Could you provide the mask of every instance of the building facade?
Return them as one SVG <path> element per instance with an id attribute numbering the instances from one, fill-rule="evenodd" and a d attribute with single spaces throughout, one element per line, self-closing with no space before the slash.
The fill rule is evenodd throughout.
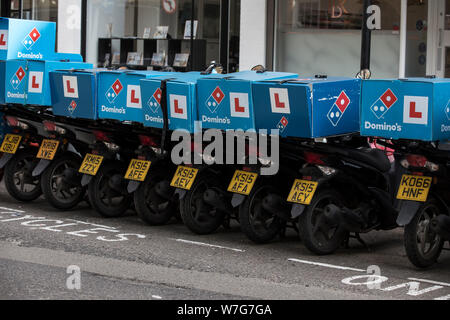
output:
<path id="1" fill-rule="evenodd" d="M 136 41 L 149 35 L 153 37 L 159 26 L 167 26 L 170 39 L 186 40 L 186 22 L 194 19 L 195 39 L 204 40 L 205 46 L 194 47 L 193 56 L 200 56 L 206 66 L 212 60 L 223 63 L 228 71 L 244 70 L 260 63 L 273 70 L 295 72 L 304 75 L 324 74 L 346 76 L 355 76 L 360 70 L 361 34 L 364 1 L 357 0 L 107 0 L 9 0 L 2 4 L 2 14 L 14 17 L 55 21 L 58 27 L 58 51 L 81 52 L 88 61 L 100 66 L 119 53 L 123 53 L 124 39 L 135 40 L 125 53 L 146 51 L 146 42 Z M 374 16 L 376 27 L 372 32 L 371 61 L 372 77 L 379 78 L 415 77 L 431 75 L 450 78 L 450 0 L 371 0 L 376 7 L 370 14 Z M 183 53 L 190 53 L 190 41 L 184 41 L 174 50 Z M 172 50 L 161 42 L 152 50 L 166 55 Z M 102 51 L 100 39 L 113 39 L 107 43 L 112 48 Z M 151 59 L 145 53 L 143 60 Z"/>

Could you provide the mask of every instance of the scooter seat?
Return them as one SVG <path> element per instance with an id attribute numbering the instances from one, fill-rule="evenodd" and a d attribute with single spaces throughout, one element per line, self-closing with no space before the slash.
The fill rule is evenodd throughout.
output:
<path id="1" fill-rule="evenodd" d="M 363 148 L 365 149 L 350 150 L 348 153 L 349 157 L 356 160 L 367 164 L 384 173 L 389 172 L 391 168 L 391 164 L 387 156 L 384 151 L 377 149 L 371 149 Z"/>

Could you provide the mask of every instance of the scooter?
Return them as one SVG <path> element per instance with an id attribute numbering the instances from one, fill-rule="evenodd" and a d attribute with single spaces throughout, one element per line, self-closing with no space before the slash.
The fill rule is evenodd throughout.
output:
<path id="1" fill-rule="evenodd" d="M 88 191 L 89 201 L 93 208 L 101 215 L 106 218 L 121 217 L 130 207 L 133 200 L 127 189 L 128 184 L 124 174 L 139 144 L 139 140 L 136 132 L 131 130 L 127 124 L 118 124 L 109 126 L 106 123 L 100 126 L 104 129 L 98 129 L 92 130 L 96 140 L 89 147 L 90 152 L 85 155 L 79 170 L 83 175 L 81 182 L 82 187 L 88 186 Z"/>
<path id="2" fill-rule="evenodd" d="M 169 177 L 175 172 L 176 168 L 170 158 L 170 154 L 171 146 L 169 140 L 168 127 L 168 119 L 166 86 L 166 82 L 162 80 L 161 87 L 161 108 L 163 112 L 164 124 L 163 130 L 151 128 L 147 128 L 145 134 L 139 135 L 140 145 L 136 151 L 136 159 L 131 160 L 126 176 L 129 181 L 128 188 L 128 192 L 134 195 L 134 201 L 137 214 L 144 222 L 152 226 L 158 226 L 167 224 L 176 214 L 178 207 L 178 199 L 174 198 L 175 190 L 170 185 Z"/>
<path id="3" fill-rule="evenodd" d="M 21 202 L 30 202 L 35 200 L 42 195 L 42 191 L 40 183 L 40 176 L 33 177 L 32 173 L 38 162 L 36 155 L 43 138 L 44 133 L 42 124 L 36 116 L 28 117 L 23 117 L 16 115 L 11 109 L 5 119 L 11 133 L 6 135 L 1 145 L 0 150 L 3 154 L 0 160 L 0 170 L 4 169 L 4 175 L 5 185 L 8 192 L 13 198 Z"/>
<path id="4" fill-rule="evenodd" d="M 77 126 L 58 122 L 45 120 L 43 124 L 50 138 L 43 140 L 37 156 L 41 160 L 33 172 L 33 177 L 41 176 L 41 185 L 45 198 L 54 208 L 66 211 L 72 209 L 85 199 L 86 187 L 81 186 L 81 179 L 82 175 L 78 172 L 82 159 L 81 155 L 87 153 L 92 133 L 88 130 L 81 128 L 81 123 Z"/>
<path id="5" fill-rule="evenodd" d="M 305 245 L 312 252 L 319 255 L 333 254 L 342 244 L 348 246 L 350 236 L 365 244 L 359 235 L 374 230 L 391 230 L 398 226 L 396 222 L 398 213 L 395 209 L 395 198 L 394 194 L 396 182 L 400 179 L 395 169 L 396 163 L 392 165 L 384 151 L 369 148 L 365 142 L 357 138 L 348 141 L 344 138 L 341 144 L 316 143 L 303 145 L 298 150 L 305 164 L 300 171 L 299 179 L 296 179 L 288 197 L 289 206 L 276 195 L 268 195 L 264 200 L 263 207 L 267 210 L 279 215 L 289 217 L 298 223 L 299 234 Z"/>
<path id="6" fill-rule="evenodd" d="M 412 264 L 419 268 L 427 268 L 435 264 L 440 256 L 446 241 L 450 241 L 450 148 L 445 148 L 445 144 L 438 145 L 422 142 L 396 142 L 397 157 L 404 171 L 398 191 L 397 197 L 401 202 L 398 224 L 405 227 L 404 236 L 404 242 L 407 255 Z"/>

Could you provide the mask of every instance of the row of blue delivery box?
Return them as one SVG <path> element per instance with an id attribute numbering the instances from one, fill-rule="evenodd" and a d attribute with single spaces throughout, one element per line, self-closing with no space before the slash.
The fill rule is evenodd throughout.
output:
<path id="1" fill-rule="evenodd" d="M 161 103 L 162 96 L 161 85 L 163 81 L 167 84 L 166 95 L 170 130 L 183 129 L 194 132 L 196 121 L 200 121 L 204 129 L 238 130 L 267 130 L 278 129 L 282 137 L 317 138 L 360 132 L 364 135 L 396 139 L 409 139 L 429 141 L 446 141 L 450 139 L 450 80 L 443 79 L 421 78 L 397 80 L 373 80 L 363 81 L 351 78 L 333 78 L 323 77 L 299 78 L 298 74 L 267 72 L 261 73 L 250 71 L 224 75 L 215 74 L 205 75 L 196 72 L 186 73 L 169 73 L 149 71 L 117 71 L 82 69 L 86 64 L 69 62 L 29 61 L 11 60 L 0 64 L 6 71 L 0 73 L 1 83 L 5 85 L 5 94 L 0 97 L 0 102 L 9 103 L 52 106 L 54 115 L 95 120 L 104 119 L 139 122 L 149 127 L 163 128 L 164 118 Z M 64 66 L 73 70 L 57 70 Z"/>
<path id="2" fill-rule="evenodd" d="M 373 80 L 368 81 L 346 78 L 300 78 L 297 74 L 244 72 L 227 75 L 202 75 L 198 73 L 172 73 L 90 70 L 92 65 L 83 63 L 80 55 L 55 53 L 56 24 L 48 22 L 0 18 L 0 104 L 8 103 L 52 107 L 55 115 L 96 120 L 101 119 L 141 122 L 150 127 L 162 128 L 164 123 L 161 107 L 161 81 L 167 80 L 167 103 L 171 130 L 184 129 L 194 131 L 194 121 L 200 121 L 203 128 L 257 130 L 278 129 L 282 137 L 317 138 L 359 132 L 368 136 L 376 136 L 394 139 L 416 139 L 429 141 L 450 140 L 450 80 L 440 79 Z"/>

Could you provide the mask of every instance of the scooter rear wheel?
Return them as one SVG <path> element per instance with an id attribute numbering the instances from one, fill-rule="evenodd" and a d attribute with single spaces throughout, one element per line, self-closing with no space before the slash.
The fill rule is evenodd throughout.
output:
<path id="1" fill-rule="evenodd" d="M 87 189 L 83 187 L 75 182 L 68 184 L 70 183 L 64 181 L 66 170 L 72 170 L 77 173 L 81 163 L 81 158 L 74 154 L 70 153 L 55 159 L 42 175 L 41 181 L 41 185 L 45 198 L 54 208 L 65 211 L 72 209 L 80 203 L 84 198 Z"/>
<path id="2" fill-rule="evenodd" d="M 308 250 L 317 255 L 328 255 L 334 253 L 342 244 L 347 234 L 348 233 L 337 225 L 333 225 L 328 222 L 324 216 L 325 208 L 329 205 L 333 204 L 339 206 L 341 202 L 339 194 L 333 190 L 327 189 L 318 190 L 311 203 L 306 209 L 304 213 L 300 216 L 298 225 L 300 236 Z"/>
<path id="3" fill-rule="evenodd" d="M 430 267 L 436 263 L 443 249 L 444 241 L 442 238 L 431 230 L 430 225 L 431 221 L 441 213 L 441 211 L 437 203 L 434 199 L 431 199 L 421 206 L 411 222 L 405 227 L 404 236 L 405 249 L 408 257 L 412 264 L 419 268 L 426 268 Z"/>
<path id="4" fill-rule="evenodd" d="M 17 153 L 8 163 L 5 168 L 4 173 L 5 185 L 8 192 L 15 200 L 22 202 L 31 202 L 42 196 L 42 191 L 40 181 L 40 177 L 32 177 L 32 171 L 37 165 L 39 161 L 36 157 L 38 150 L 33 148 L 19 150 Z"/>
<path id="5" fill-rule="evenodd" d="M 114 218 L 123 216 L 130 207 L 132 202 L 132 197 L 124 192 L 120 192 L 112 188 L 110 180 L 111 180 L 115 174 L 123 175 L 126 169 L 120 164 L 113 162 L 114 163 L 104 164 L 97 174 L 89 184 L 88 189 L 89 200 L 93 208 L 102 216 L 106 218 Z"/>
<path id="6" fill-rule="evenodd" d="M 263 209 L 262 203 L 264 198 L 271 193 L 276 193 L 273 187 L 266 185 L 259 185 L 254 188 L 249 196 L 239 208 L 239 219 L 242 231 L 250 240 L 258 244 L 264 244 L 271 241 L 280 233 L 282 226 L 280 218 Z"/>
<path id="7" fill-rule="evenodd" d="M 223 224 L 226 213 L 207 204 L 204 200 L 204 194 L 208 189 L 217 187 L 217 176 L 207 172 L 199 174 L 190 191 L 187 192 L 185 196 L 180 202 L 180 208 L 182 219 L 187 228 L 195 234 L 202 235 L 212 234 Z"/>
<path id="8" fill-rule="evenodd" d="M 167 224 L 174 216 L 175 214 L 176 207 L 173 202 L 160 196 L 156 191 L 156 187 L 159 182 L 164 181 L 163 177 L 150 174 L 149 178 L 147 178 L 134 193 L 134 199 L 136 210 L 138 215 L 143 221 L 152 226 L 159 226 Z"/>

